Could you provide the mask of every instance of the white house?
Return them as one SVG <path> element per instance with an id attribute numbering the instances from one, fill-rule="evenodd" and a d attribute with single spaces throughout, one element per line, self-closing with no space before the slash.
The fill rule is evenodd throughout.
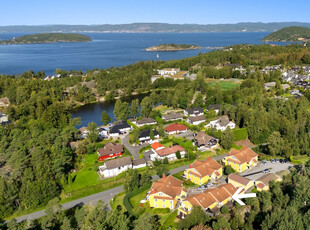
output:
<path id="1" fill-rule="evenodd" d="M 99 173 L 105 177 L 111 177 L 116 176 L 119 174 L 132 168 L 132 161 L 129 155 L 128 157 L 119 158 L 105 162 L 106 163 L 102 166 L 99 166 Z"/>
<path id="2" fill-rule="evenodd" d="M 133 164 L 132 168 L 134 169 L 143 168 L 141 167 L 146 167 L 147 163 L 145 159 L 146 158 L 139 158 L 141 159 L 137 159 L 132 161 L 133 163 Z"/>
<path id="3" fill-rule="evenodd" d="M 230 127 L 230 129 L 234 129 L 236 125 L 235 124 L 235 123 L 231 121 L 230 122 L 228 117 L 229 116 L 226 115 L 222 116 L 218 119 L 210 122 L 210 123 L 205 126 L 207 128 L 216 128 L 214 129 L 224 131 L 228 128 L 226 127 Z"/>
<path id="4" fill-rule="evenodd" d="M 132 129 L 130 125 L 128 125 L 128 123 L 124 121 L 120 121 L 112 127 L 111 128 L 109 132 L 109 136 L 112 137 L 118 137 L 120 135 L 128 133 L 131 129 Z"/>
<path id="5" fill-rule="evenodd" d="M 108 128 L 99 127 L 98 130 L 100 137 L 108 137 Z"/>
<path id="6" fill-rule="evenodd" d="M 156 142 L 151 145 L 151 150 L 154 152 L 150 156 L 151 161 L 160 160 L 164 160 L 162 159 L 166 158 L 170 161 L 175 160 L 177 159 L 176 154 L 177 151 L 179 151 L 182 158 L 185 156 L 185 149 L 182 147 L 178 145 L 175 145 L 171 147 L 167 147 L 167 148 L 163 146 L 160 143 Z"/>
<path id="7" fill-rule="evenodd" d="M 192 116 L 188 117 L 187 122 L 190 124 L 194 125 L 198 125 L 206 121 L 206 117 L 203 115 L 199 115 L 201 116 Z"/>
<path id="8" fill-rule="evenodd" d="M 204 110 L 200 107 L 196 107 L 192 108 L 188 108 L 184 110 L 184 115 L 187 116 L 200 116 L 204 114 L 203 111 Z"/>
<path id="9" fill-rule="evenodd" d="M 87 137 L 88 131 L 87 127 L 84 126 L 79 129 L 79 130 L 81 134 L 81 138 L 84 139 Z"/>
<path id="10" fill-rule="evenodd" d="M 157 70 L 158 74 L 162 76 L 167 75 L 176 75 L 179 71 L 180 73 L 180 68 L 163 68 L 165 69 Z"/>
<path id="11" fill-rule="evenodd" d="M 151 141 L 150 130 L 151 129 L 146 129 L 148 130 L 142 130 L 140 133 L 138 138 L 139 138 L 140 143 L 147 143 Z M 154 139 L 158 139 L 159 137 L 159 133 L 154 129 L 153 128 Z"/>

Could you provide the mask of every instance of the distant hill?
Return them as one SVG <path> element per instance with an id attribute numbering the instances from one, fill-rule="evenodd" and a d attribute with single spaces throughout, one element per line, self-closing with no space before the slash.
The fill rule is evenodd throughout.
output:
<path id="1" fill-rule="evenodd" d="M 274 31 L 290 26 L 297 26 L 306 27 L 310 28 L 310 23 L 293 22 L 255 23 L 246 23 L 228 24 L 209 24 L 205 25 L 195 24 L 179 24 L 157 23 L 143 23 L 121 24 L 113 25 L 109 24 L 95 25 L 53 25 L 31 26 L 0 26 L 0 32 L 6 32 L 10 33 L 19 32 L 27 33 L 58 32 L 66 32 L 64 33 L 73 32 L 75 33 L 80 32 L 94 32 L 117 33 L 171 33 L 169 32 L 178 33 L 191 33 L 214 32 L 259 32 Z"/>
<path id="2" fill-rule="evenodd" d="M 0 41 L 0 44 L 4 45 L 7 44 L 25 44 L 42 43 L 46 43 L 67 42 L 82 42 L 91 41 L 91 38 L 85 35 L 70 33 L 39 33 L 35 34 L 22 36 L 8 40 Z"/>
<path id="3" fill-rule="evenodd" d="M 196 45 L 188 44 L 161 44 L 159 45 L 146 48 L 146 51 L 177 51 L 186 50 L 201 49 L 202 47 Z"/>
<path id="4" fill-rule="evenodd" d="M 263 39 L 263 41 L 306 41 L 310 39 L 310 28 L 301 27 L 295 26 L 291 26 L 293 27 L 287 27 L 279 30 L 270 34 Z"/>

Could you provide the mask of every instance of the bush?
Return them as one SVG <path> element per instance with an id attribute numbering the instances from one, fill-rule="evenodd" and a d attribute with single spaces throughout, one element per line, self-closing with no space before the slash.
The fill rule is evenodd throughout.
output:
<path id="1" fill-rule="evenodd" d="M 241 128 L 237 129 L 234 129 L 232 130 L 233 136 L 234 141 L 238 141 L 243 140 L 248 138 L 248 132 L 246 128 Z"/>
<path id="2" fill-rule="evenodd" d="M 224 167 L 224 174 L 227 175 L 232 174 L 230 173 L 235 173 L 235 170 L 229 165 L 228 165 Z"/>
<path id="3" fill-rule="evenodd" d="M 229 211 L 228 207 L 224 205 L 221 209 L 221 213 L 223 214 L 227 214 Z"/>
<path id="4" fill-rule="evenodd" d="M 177 159 L 181 159 L 181 155 L 179 149 L 176 153 L 176 155 Z"/>

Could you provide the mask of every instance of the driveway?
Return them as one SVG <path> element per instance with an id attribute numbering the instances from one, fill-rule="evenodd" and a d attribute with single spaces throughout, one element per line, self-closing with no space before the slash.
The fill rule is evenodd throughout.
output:
<path id="1" fill-rule="evenodd" d="M 150 144 L 144 144 L 137 146 L 132 146 L 129 142 L 129 134 L 127 135 L 122 139 L 122 143 L 129 152 L 130 152 L 134 159 L 139 159 L 139 151 L 141 148 L 146 146 Z"/>
<path id="2" fill-rule="evenodd" d="M 240 175 L 248 178 L 252 180 L 256 180 L 265 174 L 261 172 L 265 169 L 270 169 L 270 172 L 275 173 L 282 170 L 287 170 L 289 167 L 294 165 L 290 163 L 282 163 L 284 164 L 279 163 L 275 163 L 273 164 L 269 161 L 268 160 L 266 165 L 261 164 L 263 163 L 259 161 L 258 165 L 240 174 Z"/>
<path id="3" fill-rule="evenodd" d="M 194 139 L 193 134 L 194 134 L 193 131 L 189 130 L 187 130 L 187 131 L 183 133 L 173 135 L 176 137 L 183 137 L 187 139 L 187 140 L 191 140 Z"/>

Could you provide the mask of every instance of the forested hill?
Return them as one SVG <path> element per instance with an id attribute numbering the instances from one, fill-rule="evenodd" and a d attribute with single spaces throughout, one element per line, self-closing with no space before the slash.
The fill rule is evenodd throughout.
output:
<path id="1" fill-rule="evenodd" d="M 310 39 L 310 28 L 301 27 L 295 26 L 291 26 L 293 27 L 287 27 L 279 30 L 270 34 L 263 39 L 263 41 L 306 41 Z"/>
<path id="2" fill-rule="evenodd" d="M 38 33 L 36 34 L 26 35 L 15 38 L 8 40 L 0 41 L 0 44 L 23 44 L 42 43 L 46 43 L 67 42 L 82 42 L 91 41 L 91 38 L 85 35 L 80 34 L 68 33 Z"/>
<path id="3" fill-rule="evenodd" d="M 140 33 L 168 33 L 172 32 L 176 33 L 185 32 L 189 33 L 210 32 L 252 32 L 275 31 L 286 27 L 293 26 L 299 26 L 306 27 L 310 28 L 310 23 L 294 22 L 282 22 L 262 23 L 258 22 L 256 23 L 242 22 L 244 23 L 230 24 L 208 24 L 204 25 L 198 24 L 180 24 L 158 23 L 141 23 L 121 24 L 113 25 L 109 24 L 95 25 L 49 25 L 27 26 L 19 25 L 21 26 L 0 26 L 0 32 L 31 32 L 36 33 L 41 32 L 90 32 L 133 33 L 133 32 Z"/>

